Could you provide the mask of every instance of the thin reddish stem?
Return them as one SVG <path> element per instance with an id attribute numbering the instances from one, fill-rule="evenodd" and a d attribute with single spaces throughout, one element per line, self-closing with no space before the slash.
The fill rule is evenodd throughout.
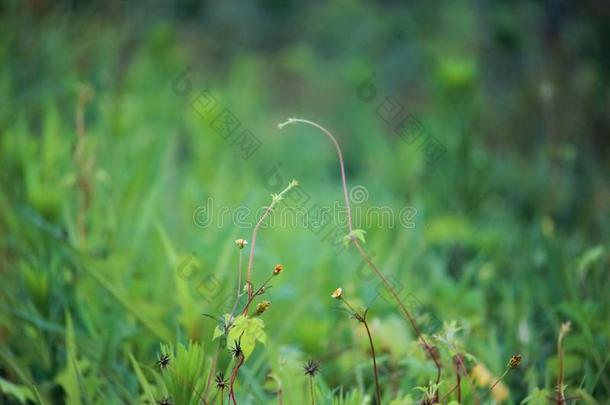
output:
<path id="1" fill-rule="evenodd" d="M 243 363 L 245 359 L 244 355 L 240 354 L 238 357 L 238 360 L 233 370 L 231 375 L 230 382 L 229 396 L 233 403 L 233 405 L 237 405 L 237 403 L 234 390 L 234 384 L 236 380 L 239 369 Z"/>
<path id="2" fill-rule="evenodd" d="M 376 359 L 376 355 L 374 346 L 371 333 L 366 319 L 364 319 L 363 323 L 365 327 L 369 341 L 370 346 L 372 354 L 373 365 L 374 369 L 374 377 L 376 389 L 377 403 L 378 405 L 382 405 L 381 398 L 381 391 L 378 378 L 378 371 Z"/>
<path id="3" fill-rule="evenodd" d="M 341 149 L 336 139 L 330 131 L 318 124 L 309 120 L 294 118 L 290 118 L 285 122 L 277 126 L 281 129 L 286 125 L 294 123 L 302 123 L 310 125 L 318 129 L 326 135 L 331 141 L 335 147 L 339 161 L 341 174 L 342 186 L 347 212 L 349 235 L 353 243 L 361 256 L 382 282 L 403 313 L 407 318 L 413 329 L 430 357 L 434 363 L 437 370 L 436 383 L 440 383 L 441 373 L 441 365 L 432 349 L 423 336 L 413 317 L 402 302 L 400 298 L 392 286 L 386 278 L 372 261 L 359 242 L 353 235 L 353 231 L 351 211 L 347 186 L 343 156 Z"/>
<path id="4" fill-rule="evenodd" d="M 248 298 L 252 299 L 253 292 L 252 283 L 252 272 L 255 248 L 258 232 L 260 227 L 266 218 L 273 210 L 276 204 L 282 199 L 285 194 L 293 188 L 299 184 L 293 179 L 285 189 L 276 196 L 274 195 L 270 206 L 266 207 L 265 211 L 255 226 L 251 238 L 251 246 L 248 261 L 246 280 L 248 294 Z"/>

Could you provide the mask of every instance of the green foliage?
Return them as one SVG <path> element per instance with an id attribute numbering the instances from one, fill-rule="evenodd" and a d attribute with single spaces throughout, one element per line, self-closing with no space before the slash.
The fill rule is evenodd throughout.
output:
<path id="1" fill-rule="evenodd" d="M 194 342 L 189 342 L 188 346 L 179 344 L 175 347 L 171 344 L 161 344 L 161 353 L 170 356 L 171 362 L 171 367 L 167 367 L 162 373 L 163 381 L 167 395 L 175 404 L 194 405 L 199 405 L 205 384 L 205 362 L 204 351 L 201 344 Z"/>
<path id="2" fill-rule="evenodd" d="M 133 355 L 130 352 L 129 357 L 132 365 L 138 379 L 140 385 L 144 392 L 146 399 L 152 404 L 156 402 L 155 397 L 153 392 L 153 388 L 148 381 L 145 376 L 142 369 Z"/>
<path id="3" fill-rule="evenodd" d="M 7 380 L 0 378 L 0 392 L 1 392 L 16 399 L 21 403 L 24 404 L 28 401 L 34 401 L 35 396 L 30 388 L 26 386 L 15 384 Z"/>
<path id="4" fill-rule="evenodd" d="M 607 90 L 609 80 L 607 22 L 595 6 L 585 3 L 557 12 L 550 2 L 493 3 L 482 7 L 466 2 L 443 2 L 432 9 L 421 3 L 383 5 L 363 1 L 315 3 L 253 2 L 238 6 L 232 1 L 210 2 L 200 9 L 193 2 L 104 7 L 96 2 L 5 2 L 1 7 L 0 26 L 0 403 L 101 404 L 154 403 L 168 395 L 174 404 L 196 403 L 214 358 L 207 349 L 220 347 L 216 370 L 229 375 L 235 363 L 227 349 L 240 339 L 248 360 L 239 371 L 236 391 L 239 404 L 277 403 L 279 384 L 265 385 L 269 371 L 281 382 L 285 404 L 306 404 L 309 398 L 302 363 L 318 358 L 323 366 L 316 378 L 319 404 L 370 402 L 373 397 L 368 341 L 356 322 L 347 321 L 328 294 L 338 286 L 372 311 L 371 327 L 379 356 L 384 403 L 417 404 L 422 395 L 412 388 L 427 385 L 435 372 L 413 333 L 355 249 L 343 249 L 340 242 L 360 241 L 404 299 L 443 358 L 443 392 L 448 391 L 454 378 L 452 356 L 460 352 L 469 368 L 482 363 L 493 378 L 501 375 L 511 354 L 523 353 L 523 366 L 504 379 L 509 403 L 547 403 L 545 396 L 553 394 L 558 372 L 557 328 L 570 319 L 574 330 L 564 340 L 566 393 L 590 404 L 609 398 L 610 297 L 607 293 L 610 231 Z M 412 227 L 371 225 L 361 220 L 343 241 L 331 236 L 347 228 L 342 210 L 325 229 L 278 225 L 282 206 L 329 206 L 343 199 L 336 157 L 329 141 L 295 125 L 296 136 L 281 136 L 274 124 L 301 111 L 332 130 L 342 147 L 350 185 L 365 185 L 369 197 L 352 208 L 417 208 Z M 194 213 L 212 198 L 215 213 L 269 204 L 269 193 L 277 205 L 273 220 L 261 226 L 252 278 L 256 286 L 277 262 L 287 268 L 264 294 L 273 304 L 262 318 L 237 316 L 228 333 L 203 313 L 229 324 L 239 259 L 233 240 L 248 237 L 258 213 L 237 225 L 229 215 L 209 226 L 195 223 Z M 447 152 L 433 165 L 428 160 L 430 144 L 400 137 L 381 116 L 381 102 L 392 95 L 423 127 L 421 139 L 442 142 Z M 227 139 L 193 108 L 192 100 L 206 88 L 242 125 Z M 246 160 L 236 139 L 247 129 L 262 143 L 260 149 Z M 75 123 L 83 87 L 92 89 L 92 100 L 84 106 L 85 139 L 80 141 Z M 168 370 L 153 370 L 160 341 L 172 360 Z M 175 78 L 189 65 L 190 94 L 175 92 Z M 369 101 L 359 91 L 362 81 L 374 74 L 375 97 Z M 301 185 L 279 199 L 277 193 L 296 176 Z M 473 403 L 472 387 L 463 379 L 463 404 Z"/>
<path id="5" fill-rule="evenodd" d="M 82 403 L 85 393 L 82 387 L 83 380 L 77 353 L 75 333 L 74 328 L 70 314 L 66 312 L 66 358 L 65 362 L 67 366 L 65 370 L 56 378 L 65 391 L 68 403 L 77 405 Z"/>
<path id="6" fill-rule="evenodd" d="M 234 343 L 239 341 L 246 359 L 251 355 L 255 347 L 257 341 L 266 344 L 266 335 L 264 321 L 258 317 L 247 317 L 243 315 L 240 315 L 234 318 L 233 324 L 228 334 L 228 341 Z"/>

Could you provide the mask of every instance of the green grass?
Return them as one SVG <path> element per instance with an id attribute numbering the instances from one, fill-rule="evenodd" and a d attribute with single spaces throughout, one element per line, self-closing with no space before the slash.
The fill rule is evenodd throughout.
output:
<path id="1" fill-rule="evenodd" d="M 211 339 L 217 322 L 201 314 L 220 316 L 227 311 L 224 297 L 235 294 L 238 254 L 233 240 L 250 237 L 252 226 L 239 227 L 226 220 L 223 226 L 202 228 L 193 222 L 193 212 L 211 196 L 217 206 L 260 208 L 270 203 L 269 173 L 278 163 L 283 185 L 294 178 L 309 196 L 308 206 L 342 201 L 338 163 L 330 143 L 307 126 L 277 130 L 277 124 L 294 115 L 312 119 L 333 131 L 344 149 L 349 186 L 366 186 L 369 199 L 358 206 L 416 207 L 413 229 L 366 227 L 366 247 L 382 271 L 422 304 L 417 315 L 446 322 L 445 336 L 454 320 L 461 330 L 437 343 L 444 358 L 442 393 L 449 390 L 454 380 L 451 359 L 456 347 L 475 356 L 467 365 L 482 364 L 494 377 L 501 376 L 511 355 L 521 353 L 524 361 L 502 381 L 509 391 L 508 403 L 544 403 L 542 389 L 553 395 L 558 371 L 556 341 L 561 323 L 572 321 L 572 331 L 564 340 L 565 382 L 571 395 L 580 395 L 583 403 L 604 403 L 610 395 L 608 364 L 610 325 L 608 288 L 609 253 L 608 156 L 600 155 L 589 123 L 580 137 L 553 138 L 553 132 L 581 128 L 570 120 L 595 121 L 594 99 L 583 98 L 588 88 L 573 90 L 573 113 L 541 117 L 532 72 L 518 72 L 510 89 L 487 83 L 488 56 L 447 50 L 442 39 L 453 35 L 460 48 L 467 49 L 471 33 L 447 24 L 411 51 L 417 63 L 391 48 L 392 29 L 406 25 L 408 34 L 419 39 L 452 8 L 431 17 L 419 9 L 386 11 L 355 2 L 352 7 L 325 6 L 323 12 L 304 8 L 308 22 L 325 15 L 340 22 L 336 28 L 312 25 L 304 31 L 304 42 L 293 40 L 274 50 L 218 49 L 213 42 L 224 40 L 218 27 L 175 26 L 172 20 L 153 21 L 131 32 L 123 19 L 111 30 L 109 18 L 53 13 L 43 18 L 20 12 L 1 15 L 0 60 L 0 307 L 0 403 L 150 403 L 169 395 L 177 404 L 197 403 L 197 394 L 172 377 L 187 375 L 200 390 L 220 342 Z M 340 285 L 356 306 L 370 306 L 368 317 L 378 353 L 384 404 L 416 404 L 436 372 L 392 302 L 378 296 L 379 280 L 370 277 L 353 246 L 335 255 L 333 243 L 303 227 L 263 227 L 259 233 L 253 279 L 257 287 L 278 262 L 285 267 L 263 298 L 273 303 L 263 316 L 267 343 L 258 344 L 240 371 L 235 388 L 239 404 L 274 404 L 280 385 L 285 404 L 309 404 L 309 385 L 301 367 L 311 358 L 321 362 L 321 372 L 315 377 L 317 404 L 360 404 L 375 397 L 368 342 L 361 326 L 339 310 L 329 294 Z M 384 96 L 396 95 L 448 152 L 431 168 L 424 154 L 389 131 L 375 109 Z M 188 102 L 205 88 L 263 143 L 260 149 L 246 161 L 233 141 L 222 139 Z M 340 30 L 352 30 L 371 13 L 390 19 L 387 26 L 372 25 L 380 55 L 369 49 L 359 57 Z M 373 71 L 377 71 L 377 99 L 370 103 L 357 98 L 357 87 Z M 75 122 L 80 94 L 93 88 L 92 100 L 83 107 L 87 134 L 79 143 Z M 187 65 L 193 91 L 186 97 L 173 92 L 172 82 Z M 175 369 L 163 373 L 155 366 L 162 346 L 172 354 Z M 604 71 L 584 57 L 576 62 L 596 80 L 605 80 Z M 221 347 L 217 369 L 231 375 L 230 353 Z M 82 179 L 90 186 L 90 204 L 84 209 Z M 454 9 L 468 22 L 467 8 Z M 464 381 L 463 392 L 471 401 L 472 392 Z M 522 50 L 528 61 L 537 50 Z M 85 219 L 85 231 L 79 227 L 79 214 Z"/>

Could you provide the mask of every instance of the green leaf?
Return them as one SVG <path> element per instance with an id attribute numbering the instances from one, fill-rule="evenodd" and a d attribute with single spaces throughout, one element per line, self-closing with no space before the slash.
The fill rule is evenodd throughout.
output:
<path id="1" fill-rule="evenodd" d="M 231 314 L 225 314 L 223 315 L 224 323 L 220 324 L 215 327 L 213 334 L 213 340 L 214 340 L 224 335 L 225 331 L 225 326 L 229 323 L 231 318 Z"/>
<path id="2" fill-rule="evenodd" d="M 81 374 L 77 358 L 76 337 L 73 322 L 70 313 L 66 312 L 66 368 L 58 375 L 56 379 L 66 392 L 67 402 L 76 405 L 80 405 L 82 402 L 83 393 L 81 381 Z"/>
<path id="3" fill-rule="evenodd" d="M 153 405 L 156 401 L 151 387 L 149 383 L 145 377 L 138 363 L 130 351 L 129 355 L 132 365 L 136 373 L 138 380 L 144 391 L 144 392 Z"/>
<path id="4" fill-rule="evenodd" d="M 46 405 L 46 402 L 42 397 L 40 393 L 35 384 L 32 384 L 32 390 L 34 393 L 36 401 L 38 405 Z"/>
<path id="5" fill-rule="evenodd" d="M 214 330 L 213 334 L 213 338 L 211 339 L 215 340 L 223 335 L 224 333 L 220 326 L 218 325 L 217 325 Z"/>
<path id="6" fill-rule="evenodd" d="M 586 251 L 579 259 L 577 267 L 577 273 L 582 280 L 585 277 L 588 270 L 598 261 L 603 258 L 604 252 L 604 247 L 601 245 L 599 245 Z"/>
<path id="7" fill-rule="evenodd" d="M 34 396 L 30 388 L 22 385 L 18 385 L 11 382 L 0 377 L 0 392 L 16 399 L 21 403 L 25 404 L 29 400 L 34 402 Z"/>
<path id="8" fill-rule="evenodd" d="M 235 318 L 232 328 L 230 329 L 228 339 L 233 344 L 239 341 L 246 360 L 250 356 L 254 349 L 257 341 L 266 344 L 266 333 L 264 327 L 264 321 L 259 317 L 251 318 L 241 315 Z"/>

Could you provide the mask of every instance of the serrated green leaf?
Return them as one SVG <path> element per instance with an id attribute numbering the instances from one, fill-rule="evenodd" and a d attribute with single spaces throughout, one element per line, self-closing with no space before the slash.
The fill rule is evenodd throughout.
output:
<path id="1" fill-rule="evenodd" d="M 254 349 L 257 341 L 266 344 L 266 334 L 264 328 L 264 321 L 259 317 L 251 318 L 241 315 L 235 318 L 232 328 L 229 332 L 228 339 L 232 345 L 239 341 L 246 360 L 250 356 Z"/>

